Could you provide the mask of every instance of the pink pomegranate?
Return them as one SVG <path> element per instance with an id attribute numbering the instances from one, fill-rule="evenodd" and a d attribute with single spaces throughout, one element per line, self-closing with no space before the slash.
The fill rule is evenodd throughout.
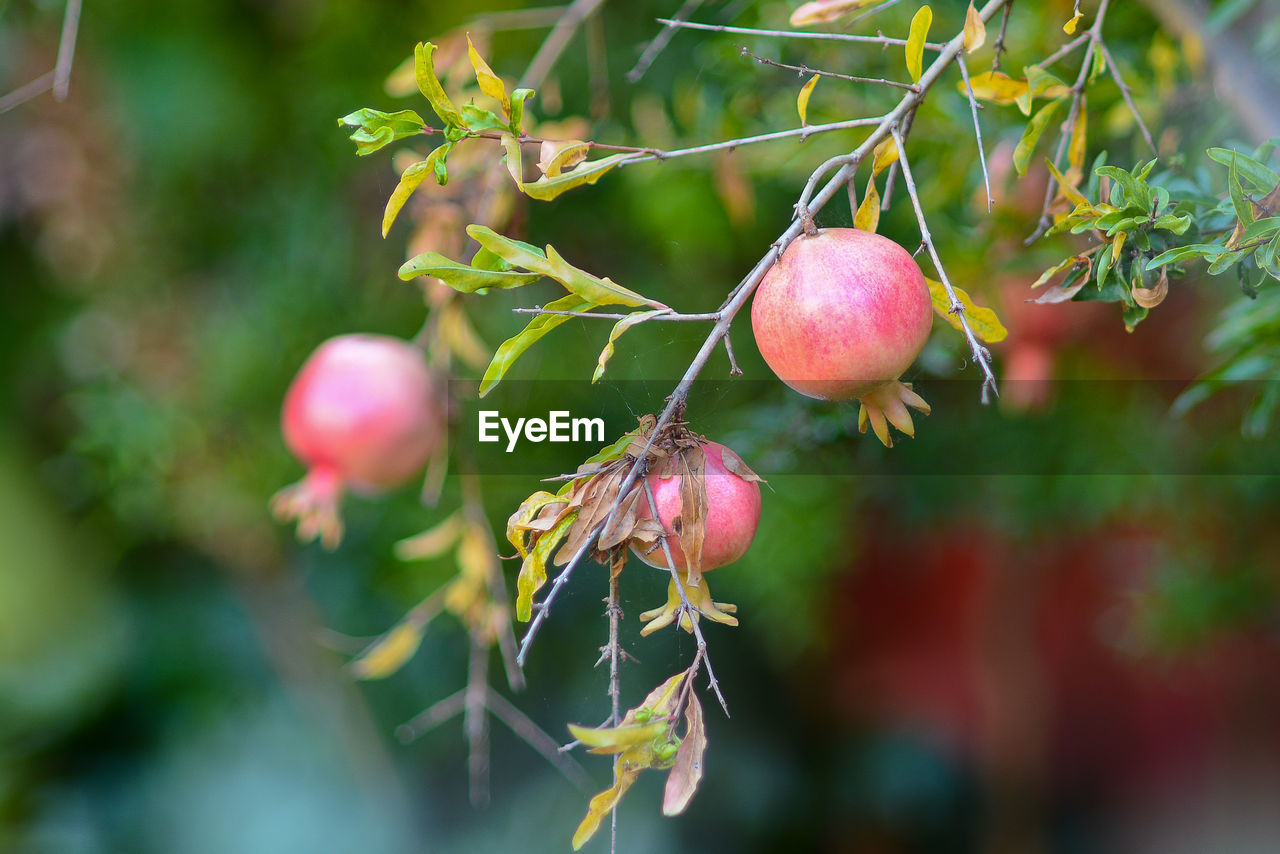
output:
<path id="1" fill-rule="evenodd" d="M 401 484 L 419 472 L 443 439 L 445 410 L 436 384 L 421 350 L 403 340 L 379 335 L 352 334 L 335 337 L 322 344 L 308 359 L 286 393 L 282 414 L 282 432 L 288 448 L 309 470 L 304 480 L 279 492 L 272 500 L 272 510 L 280 521 L 298 520 L 298 536 L 305 541 L 318 536 L 327 548 L 334 548 L 343 536 L 338 507 L 344 489 L 370 494 Z"/>
<path id="2" fill-rule="evenodd" d="M 672 556 L 683 577 L 686 594 L 697 611 L 719 622 L 736 625 L 735 606 L 712 602 L 706 583 L 700 574 L 733 562 L 743 556 L 753 540 L 761 512 L 761 492 L 757 477 L 738 461 L 737 455 L 718 442 L 702 442 L 705 458 L 704 479 L 707 501 L 700 572 L 690 577 L 687 559 L 681 548 L 678 533 L 683 522 L 682 475 L 666 477 L 650 474 L 648 480 Z M 641 632 L 647 634 L 671 623 L 679 612 L 681 600 L 673 578 L 667 605 L 641 615 L 642 621 L 655 620 Z M 633 547 L 633 552 L 649 565 L 665 570 L 669 569 L 665 553 L 660 546 L 650 552 Z M 641 501 L 641 518 L 652 518 L 646 501 Z M 692 630 L 683 618 L 680 625 Z"/>
<path id="3" fill-rule="evenodd" d="M 830 400 L 859 399 L 863 405 L 859 426 L 864 430 L 868 420 L 886 446 L 891 444 L 885 420 L 911 436 L 913 429 L 907 405 L 928 413 L 928 405 L 898 379 L 918 355 L 929 337 L 933 314 L 932 301 L 923 274 L 909 252 L 883 236 L 856 229 L 832 228 L 796 238 L 765 276 L 754 297 L 751 318 L 756 342 L 765 361 L 784 383 L 806 396 Z"/>

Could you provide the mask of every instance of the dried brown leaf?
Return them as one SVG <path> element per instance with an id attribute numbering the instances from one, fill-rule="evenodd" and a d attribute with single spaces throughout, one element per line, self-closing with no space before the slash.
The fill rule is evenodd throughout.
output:
<path id="1" fill-rule="evenodd" d="M 675 763 L 668 775 L 664 791 L 663 812 L 665 816 L 674 816 L 684 811 L 692 798 L 703 775 L 703 757 L 707 743 L 702 709 L 696 693 L 690 691 L 685 709 L 686 733 L 676 755 Z"/>
<path id="2" fill-rule="evenodd" d="M 1153 288 L 1140 288 L 1136 287 L 1132 289 L 1132 295 L 1134 300 L 1139 306 L 1150 309 L 1155 307 L 1162 303 L 1168 294 L 1169 286 L 1167 267 L 1162 267 L 1158 278 Z"/>

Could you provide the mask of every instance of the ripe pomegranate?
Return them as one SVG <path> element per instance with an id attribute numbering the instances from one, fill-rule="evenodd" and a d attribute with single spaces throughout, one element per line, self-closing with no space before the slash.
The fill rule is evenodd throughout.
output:
<path id="1" fill-rule="evenodd" d="M 339 543 L 343 532 L 338 506 L 345 487 L 368 495 L 400 484 L 420 472 L 444 435 L 444 406 L 428 365 L 420 349 L 400 339 L 379 335 L 353 334 L 328 339 L 310 356 L 286 393 L 282 414 L 282 432 L 289 450 L 310 469 L 302 481 L 277 493 L 271 507 L 279 521 L 298 520 L 298 537 L 305 541 L 319 536 L 324 547 L 333 548 Z"/>
<path id="2" fill-rule="evenodd" d="M 737 606 L 712 601 L 703 573 L 736 561 L 747 551 L 754 537 L 761 513 L 761 492 L 757 476 L 744 466 L 733 452 L 718 442 L 700 442 L 705 461 L 702 475 L 706 493 L 706 512 L 703 520 L 704 536 L 699 571 L 690 576 L 688 560 L 681 547 L 679 533 L 686 522 L 683 512 L 683 475 L 649 474 L 647 478 L 672 557 L 681 575 L 685 592 L 696 611 L 718 622 L 736 626 L 738 620 L 731 616 Z M 654 621 L 641 632 L 646 635 L 671 623 L 679 612 L 682 601 L 674 578 L 669 586 L 668 602 L 664 606 L 641 615 L 641 621 Z M 633 552 L 647 564 L 665 570 L 670 569 L 662 546 L 646 551 L 633 546 Z M 647 500 L 641 500 L 640 518 L 653 518 Z M 687 619 L 681 616 L 680 625 L 691 632 Z"/>
<path id="3" fill-rule="evenodd" d="M 929 337 L 933 313 L 931 296 L 920 268 L 905 249 L 883 236 L 857 229 L 830 228 L 798 236 L 764 277 L 754 297 L 751 316 L 756 343 L 767 364 L 784 383 L 806 396 L 829 400 L 857 399 L 862 403 L 859 428 L 865 432 L 868 421 L 885 446 L 892 446 L 886 420 L 908 435 L 914 435 L 908 405 L 928 414 L 928 404 L 897 378 L 913 363 Z"/>

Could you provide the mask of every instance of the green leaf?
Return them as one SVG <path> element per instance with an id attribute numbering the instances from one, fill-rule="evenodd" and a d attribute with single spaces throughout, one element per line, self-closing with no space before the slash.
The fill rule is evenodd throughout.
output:
<path id="1" fill-rule="evenodd" d="M 1238 156 L 1233 156 L 1229 170 L 1228 181 L 1229 193 L 1235 213 L 1241 224 L 1247 226 L 1253 222 L 1255 218 L 1252 204 L 1246 198 L 1240 180 L 1240 175 L 1238 167 Z"/>
<path id="2" fill-rule="evenodd" d="M 499 383 L 509 369 L 526 350 L 552 330 L 570 319 L 570 315 L 552 314 L 536 315 L 521 332 L 505 341 L 498 347 L 481 381 L 478 395 L 485 396 Z M 597 306 L 573 293 L 544 305 L 546 310 L 578 312 L 589 310 Z"/>
<path id="3" fill-rule="evenodd" d="M 1171 248 L 1151 258 L 1147 265 L 1148 270 L 1170 264 L 1176 263 L 1193 258 L 1214 258 L 1228 251 L 1224 246 L 1217 244 L 1190 244 Z"/>
<path id="4" fill-rule="evenodd" d="M 1280 279 L 1280 271 L 1276 272 L 1277 255 L 1280 254 L 1280 232 L 1269 243 L 1258 249 L 1255 255 L 1255 259 L 1260 269 L 1275 278 Z"/>
<path id="5" fill-rule="evenodd" d="M 501 136 L 501 141 L 504 151 L 504 162 L 508 171 L 517 187 L 521 186 L 523 179 L 523 157 L 520 143 L 512 134 L 504 132 Z"/>
<path id="6" fill-rule="evenodd" d="M 1158 217 L 1154 222 L 1152 227 L 1168 231 L 1176 235 L 1183 235 L 1191 224 L 1193 218 L 1188 214 L 1178 215 L 1170 214 L 1166 214 Z"/>
<path id="7" fill-rule="evenodd" d="M 647 306 L 660 309 L 669 309 L 666 305 L 650 299 L 617 284 L 607 277 L 601 278 L 585 272 L 571 265 L 560 256 L 552 246 L 548 245 L 546 249 L 547 258 L 550 265 L 549 275 L 557 280 L 568 290 L 596 304 L 618 304 L 630 306 Z"/>
<path id="8" fill-rule="evenodd" d="M 1237 245 L 1247 244 L 1266 237 L 1280 230 L 1280 217 L 1269 217 L 1264 219 L 1255 221 L 1248 225 L 1242 233 Z"/>
<path id="9" fill-rule="evenodd" d="M 605 373 L 607 363 L 614 353 L 614 346 L 617 339 L 631 327 L 659 315 L 670 313 L 670 309 L 656 309 L 648 311 L 632 313 L 617 322 L 612 329 L 607 343 L 599 356 L 597 366 L 591 381 L 594 385 Z"/>
<path id="10" fill-rule="evenodd" d="M 411 165 L 402 173 L 398 184 L 386 205 L 382 222 L 382 235 L 384 239 L 404 205 L 428 175 L 435 174 L 441 186 L 447 181 L 447 172 L 444 181 L 439 180 L 438 167 L 453 146 L 453 143 L 445 143 L 432 151 L 427 158 Z"/>
<path id="11" fill-rule="evenodd" d="M 613 443 L 605 447 L 584 461 L 582 465 L 589 465 L 615 461 L 624 457 L 632 442 L 639 434 L 639 430 L 626 433 Z"/>
<path id="12" fill-rule="evenodd" d="M 1234 158 L 1237 163 L 1237 167 L 1241 176 L 1252 184 L 1256 192 L 1265 194 L 1275 188 L 1280 182 L 1280 175 L 1258 160 L 1230 149 L 1214 147 L 1207 150 L 1208 157 L 1224 165 L 1230 166 Z"/>
<path id="13" fill-rule="evenodd" d="M 434 43 L 418 43 L 415 48 L 415 76 L 419 90 L 428 101 L 437 115 L 446 125 L 461 126 L 465 124 L 462 117 L 445 92 L 434 71 L 432 57 L 437 48 Z"/>
<path id="14" fill-rule="evenodd" d="M 1096 170 L 1098 174 L 1104 177 L 1109 177 L 1120 187 L 1127 204 L 1134 205 L 1144 217 L 1150 213 L 1153 201 L 1150 189 L 1145 183 L 1126 170 L 1113 166 L 1103 166 Z"/>
<path id="15" fill-rule="evenodd" d="M 525 101 L 536 94 L 535 90 L 527 88 L 519 88 L 514 90 L 510 97 L 511 109 L 511 119 L 509 127 L 512 133 L 518 136 L 522 131 L 522 127 Z"/>
<path id="16" fill-rule="evenodd" d="M 1033 102 L 1035 98 L 1045 96 L 1055 99 L 1066 97 L 1070 93 L 1070 89 L 1064 81 L 1037 65 L 1031 65 L 1023 68 L 1028 88 L 1015 99 L 1015 103 L 1025 115 L 1030 115 Z"/>
<path id="17" fill-rule="evenodd" d="M 516 619 L 525 623 L 531 619 L 533 595 L 547 582 L 546 564 L 554 548 L 565 536 L 578 515 L 577 510 L 567 514 L 550 530 L 540 536 L 523 561 L 517 580 Z"/>
<path id="18" fill-rule="evenodd" d="M 953 286 L 956 296 L 964 307 L 964 315 L 968 319 L 970 328 L 977 337 L 989 343 L 997 343 L 1007 337 L 1008 332 L 992 309 L 978 306 L 963 289 Z M 925 277 L 936 313 L 945 319 L 957 330 L 962 330 L 960 318 L 951 312 L 951 302 L 942 283 Z"/>
<path id="19" fill-rule="evenodd" d="M 1105 287 L 1106 281 L 1117 260 L 1115 252 L 1115 244 L 1109 244 L 1099 252 L 1099 258 L 1095 265 L 1097 289 L 1100 291 Z"/>
<path id="20" fill-rule="evenodd" d="M 1207 271 L 1209 275 L 1216 275 L 1224 271 L 1243 257 L 1245 253 L 1239 250 L 1225 252 L 1217 256 L 1210 264 Z"/>
<path id="21" fill-rule="evenodd" d="M 617 284 L 608 278 L 597 277 L 571 265 L 551 246 L 547 246 L 545 254 L 532 245 L 504 237 L 484 226 L 474 224 L 467 227 L 467 233 L 483 247 L 513 265 L 554 279 L 571 292 L 596 305 L 611 304 L 664 309 L 668 307 Z"/>
<path id="22" fill-rule="evenodd" d="M 512 289 L 538 282 L 543 274 L 484 270 L 456 262 L 438 253 L 427 251 L 405 262 L 399 269 L 399 277 L 407 281 L 419 276 L 429 276 L 439 279 L 457 291 L 464 293 L 472 293 L 487 288 Z"/>
<path id="23" fill-rule="evenodd" d="M 532 198 L 544 201 L 550 201 L 567 191 L 586 184 L 594 184 L 606 173 L 619 164 L 637 155 L 630 153 L 621 153 L 608 157 L 582 163 L 569 172 L 563 172 L 554 178 L 545 176 L 535 182 L 521 184 L 520 190 Z"/>
<path id="24" fill-rule="evenodd" d="M 933 15 L 930 7 L 926 4 L 918 10 L 912 20 L 905 50 L 906 65 L 914 83 L 918 83 L 922 75 L 923 61 L 923 52 Z"/>
<path id="25" fill-rule="evenodd" d="M 337 124 L 358 129 L 348 137 L 357 145 L 357 155 L 364 156 L 370 154 L 398 140 L 421 134 L 426 122 L 415 112 L 411 110 L 388 113 L 365 107 L 339 119 Z"/>
<path id="26" fill-rule="evenodd" d="M 462 105 L 460 109 L 465 127 L 472 131 L 505 131 L 509 129 L 508 123 L 490 110 L 479 107 L 470 103 Z"/>
<path id="27" fill-rule="evenodd" d="M 547 276 L 551 275 L 546 256 L 542 250 L 531 244 L 506 237 L 483 225 L 473 224 L 466 227 L 466 233 L 480 244 L 483 250 L 487 250 L 501 259 L 509 265 L 535 271 Z"/>
<path id="28" fill-rule="evenodd" d="M 1014 165 L 1019 175 L 1025 175 L 1027 166 L 1038 142 L 1053 115 L 1061 104 L 1063 99 L 1058 99 L 1050 102 L 1038 111 L 1028 124 L 1021 139 L 1015 149 L 1013 156 Z"/>

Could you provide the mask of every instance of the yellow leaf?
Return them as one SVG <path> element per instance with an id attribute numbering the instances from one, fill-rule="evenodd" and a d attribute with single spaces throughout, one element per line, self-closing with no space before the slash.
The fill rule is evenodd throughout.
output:
<path id="1" fill-rule="evenodd" d="M 971 298 L 963 289 L 952 286 L 964 309 L 964 315 L 968 319 L 970 328 L 977 337 L 988 343 L 996 343 L 1007 337 L 1008 332 L 992 309 L 976 305 Z M 945 289 L 941 282 L 926 278 L 935 311 L 958 330 L 962 329 L 959 317 L 950 311 L 951 304 Z"/>
<path id="2" fill-rule="evenodd" d="M 518 187 L 523 187 L 523 162 L 520 142 L 510 133 L 502 133 L 501 142 L 505 152 L 504 160 L 508 171 Z"/>
<path id="3" fill-rule="evenodd" d="M 932 20 L 932 9 L 926 4 L 920 8 L 913 18 L 911 23 L 905 51 L 907 68 L 912 78 L 913 82 L 918 83 L 922 73 L 924 47 Z"/>
<path id="4" fill-rule="evenodd" d="M 1028 91 L 1029 86 L 1027 81 L 1014 79 L 1002 72 L 992 71 L 976 75 L 971 78 L 971 85 L 975 99 L 1003 104 L 1011 104 Z M 961 94 L 965 94 L 966 90 L 963 81 L 957 83 L 957 87 Z"/>
<path id="5" fill-rule="evenodd" d="M 457 541 L 463 529 L 463 521 L 459 512 L 455 512 L 438 524 L 414 536 L 395 543 L 395 555 L 401 560 L 424 560 L 437 557 L 453 547 Z"/>
<path id="6" fill-rule="evenodd" d="M 1071 180 L 1072 175 L 1077 173 L 1071 173 L 1064 175 L 1059 171 L 1052 161 L 1046 158 L 1046 163 L 1051 173 L 1057 181 L 1061 195 L 1073 203 L 1078 210 L 1082 207 L 1086 210 L 1093 210 L 1093 205 L 1079 190 L 1076 183 Z"/>
<path id="7" fill-rule="evenodd" d="M 833 21 L 848 13 L 882 0 L 814 0 L 804 3 L 792 13 L 789 22 L 792 27 L 800 27 Z"/>
<path id="8" fill-rule="evenodd" d="M 854 228 L 874 233 L 877 229 L 880 210 L 880 200 L 875 183 L 875 177 L 873 176 L 869 179 L 866 193 L 858 209 L 854 219 Z"/>
<path id="9" fill-rule="evenodd" d="M 659 315 L 671 313 L 669 309 L 656 309 L 648 311 L 634 312 L 617 322 L 612 329 L 608 341 L 599 356 L 597 366 L 591 381 L 594 385 L 603 376 L 608 362 L 614 352 L 614 346 L 617 339 L 629 328 Z"/>
<path id="10" fill-rule="evenodd" d="M 477 52 L 468 34 L 467 38 L 469 59 L 476 75 L 479 87 L 484 94 L 497 100 L 501 103 L 505 115 L 510 119 L 511 105 L 502 80 L 493 72 L 488 64 Z"/>
<path id="11" fill-rule="evenodd" d="M 898 160 L 899 154 L 895 140 L 892 136 L 888 136 L 874 147 L 873 154 L 873 175 L 877 176 L 886 168 Z"/>
<path id="12" fill-rule="evenodd" d="M 401 175 L 397 186 L 390 197 L 384 210 L 382 225 L 382 236 L 385 238 L 402 208 L 411 196 L 427 177 L 433 173 L 434 162 L 432 158 L 428 158 L 410 165 Z"/>
<path id="13" fill-rule="evenodd" d="M 576 519 L 579 514 L 575 511 L 564 515 L 553 529 L 541 535 L 523 561 L 517 580 L 516 618 L 524 623 L 531 619 L 532 613 L 533 596 L 547 581 L 546 564 L 554 548 L 568 533 L 569 528 Z"/>
<path id="14" fill-rule="evenodd" d="M 1064 24 L 1062 29 L 1066 34 L 1071 35 L 1075 33 L 1077 26 L 1084 14 L 1077 12 L 1073 17 Z"/>
<path id="15" fill-rule="evenodd" d="M 529 197 L 544 201 L 550 201 L 569 190 L 585 184 L 593 184 L 607 172 L 622 162 L 636 155 L 629 153 L 622 153 L 608 157 L 582 163 L 571 171 L 562 173 L 554 177 L 545 176 L 536 182 L 520 184 L 520 189 Z"/>
<path id="16" fill-rule="evenodd" d="M 665 716 L 640 724 L 635 723 L 615 727 L 601 728 L 592 728 L 569 724 L 568 729 L 572 735 L 592 752 L 599 753 L 616 753 L 636 746 L 650 744 L 656 739 L 665 735 L 671 730 L 671 723 Z"/>
<path id="17" fill-rule="evenodd" d="M 797 101 L 797 108 L 802 126 L 807 125 L 807 108 L 810 97 L 819 79 L 820 75 L 814 75 L 805 83 L 800 92 Z"/>
<path id="18" fill-rule="evenodd" d="M 560 176 L 564 170 L 573 168 L 586 159 L 590 151 L 590 144 L 581 140 L 572 139 L 568 140 L 543 140 L 540 149 L 540 157 L 537 166 L 549 179 Z"/>
<path id="19" fill-rule="evenodd" d="M 417 651 L 421 643 L 426 624 L 411 618 L 398 624 L 371 645 L 349 665 L 356 678 L 368 680 L 385 678 L 400 669 Z"/>
<path id="20" fill-rule="evenodd" d="M 1087 141 L 1087 111 L 1086 96 L 1082 94 L 1075 123 L 1072 129 L 1068 151 L 1068 163 L 1071 168 L 1083 172 Z"/>
<path id="21" fill-rule="evenodd" d="M 417 44 L 415 48 L 415 76 L 420 91 L 427 99 L 438 116 L 446 125 L 461 126 L 465 124 L 460 114 L 445 92 L 434 70 L 432 57 L 438 46 L 428 42 Z"/>
<path id="22" fill-rule="evenodd" d="M 587 814 L 575 832 L 572 841 L 572 848 L 576 852 L 596 833 L 603 817 L 616 807 L 618 801 L 639 775 L 639 770 L 619 770 L 616 781 L 612 787 L 594 796 L 590 802 Z"/>
<path id="23" fill-rule="evenodd" d="M 971 0 L 966 15 L 966 20 L 963 32 L 963 46 L 966 53 L 971 53 L 979 48 L 985 43 L 986 33 L 985 24 Z"/>

